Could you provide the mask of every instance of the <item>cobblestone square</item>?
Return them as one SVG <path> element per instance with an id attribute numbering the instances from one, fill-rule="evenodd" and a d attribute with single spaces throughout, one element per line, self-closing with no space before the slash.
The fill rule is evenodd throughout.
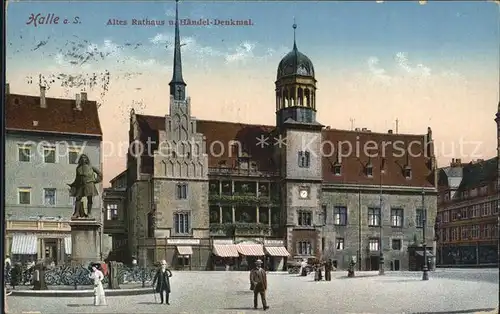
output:
<path id="1" fill-rule="evenodd" d="M 268 278 L 269 291 L 267 297 L 270 308 L 267 312 L 274 313 L 419 313 L 429 313 L 463 311 L 477 312 L 498 306 L 498 271 L 494 269 L 484 270 L 440 270 L 430 273 L 430 281 L 421 281 L 421 272 L 387 272 L 385 276 L 377 276 L 377 272 L 358 272 L 356 278 L 346 278 L 346 272 L 333 272 L 332 282 L 314 282 L 312 274 L 306 277 L 281 273 L 269 273 Z M 160 305 L 154 295 L 121 296 L 107 297 L 108 307 L 93 307 L 91 298 L 51 298 L 8 296 L 10 313 L 36 312 L 47 313 L 254 313 L 252 297 L 247 272 L 174 272 L 171 282 L 172 286 L 171 305 Z"/>

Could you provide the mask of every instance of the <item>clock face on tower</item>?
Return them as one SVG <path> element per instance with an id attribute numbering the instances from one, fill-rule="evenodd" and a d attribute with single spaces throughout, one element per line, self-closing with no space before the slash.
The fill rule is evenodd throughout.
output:
<path id="1" fill-rule="evenodd" d="M 307 188 L 299 188 L 299 197 L 302 199 L 307 199 L 309 196 L 309 189 Z"/>

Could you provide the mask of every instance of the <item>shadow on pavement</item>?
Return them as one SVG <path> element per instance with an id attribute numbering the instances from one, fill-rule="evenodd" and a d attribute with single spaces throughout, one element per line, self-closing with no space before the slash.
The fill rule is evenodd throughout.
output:
<path id="1" fill-rule="evenodd" d="M 151 302 L 139 302 L 137 303 L 143 305 L 147 305 L 162 304 L 159 302 L 155 302 L 149 301 Z"/>
<path id="2" fill-rule="evenodd" d="M 67 304 L 68 307 L 90 307 L 95 305 L 92 304 L 88 304 L 88 303 L 86 304 Z"/>
<path id="3" fill-rule="evenodd" d="M 256 311 L 260 309 L 254 309 L 253 307 L 232 307 L 230 308 L 225 308 L 222 310 L 238 310 L 245 311 L 247 310 Z M 261 309 L 263 308 L 259 308 Z"/>
<path id="4" fill-rule="evenodd" d="M 451 311 L 432 312 L 423 312 L 411 313 L 414 314 L 452 314 L 467 313 L 486 312 L 492 311 L 496 309 L 493 308 L 485 308 L 481 309 L 471 309 L 467 310 Z"/>
<path id="5" fill-rule="evenodd" d="M 241 291 L 236 291 L 236 293 L 234 294 L 239 295 L 244 295 L 253 294 L 253 291 L 249 290 L 239 290 Z"/>

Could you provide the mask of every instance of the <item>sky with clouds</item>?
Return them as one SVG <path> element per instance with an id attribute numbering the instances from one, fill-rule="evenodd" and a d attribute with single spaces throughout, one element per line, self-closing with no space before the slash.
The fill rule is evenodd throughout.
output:
<path id="1" fill-rule="evenodd" d="M 461 157 L 465 160 L 492 157 L 496 150 L 496 134 L 493 119 L 499 100 L 499 44 L 500 6 L 492 2 L 430 2 L 420 6 L 417 1 L 375 3 L 367 1 L 346 3 L 342 1 L 320 2 L 212 2 L 192 1 L 179 3 L 180 18 L 195 20 L 251 20 L 252 26 L 181 26 L 184 77 L 192 100 L 192 112 L 197 118 L 273 125 L 275 120 L 274 87 L 277 64 L 293 45 L 292 25 L 295 17 L 297 25 L 297 47 L 313 61 L 318 82 L 317 103 L 319 122 L 334 128 L 366 127 L 375 132 L 384 132 L 395 127 L 397 119 L 400 133 L 425 134 L 428 126 L 432 127 L 440 166 L 448 163 L 451 158 Z M 143 114 L 164 115 L 168 113 L 168 86 L 171 76 L 174 28 L 171 24 L 175 11 L 175 2 L 58 2 L 10 2 L 7 11 L 7 78 L 12 93 L 37 94 L 40 73 L 49 86 L 47 93 L 49 97 L 72 97 L 83 89 L 101 103 L 100 112 L 105 140 L 116 144 L 104 161 L 106 181 L 125 168 L 124 152 L 127 140 L 129 112 L 131 108 Z M 164 22 L 157 26 L 132 25 L 132 19 Z M 49 14 L 59 18 L 59 24 L 42 24 L 40 18 Z M 127 21 L 127 25 L 108 25 L 111 20 Z M 29 22 L 32 13 L 38 23 Z"/>

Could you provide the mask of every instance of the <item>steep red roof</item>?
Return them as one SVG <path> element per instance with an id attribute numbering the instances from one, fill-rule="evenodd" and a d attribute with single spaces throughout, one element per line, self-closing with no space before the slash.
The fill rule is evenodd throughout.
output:
<path id="1" fill-rule="evenodd" d="M 377 184 L 403 186 L 421 186 L 432 187 L 433 177 L 429 167 L 430 159 L 427 155 L 425 135 L 412 135 L 364 132 L 330 129 L 322 132 L 324 145 L 323 152 L 325 156 L 323 160 L 323 178 L 326 183 Z M 333 144 L 334 149 L 341 152 L 342 156 L 349 155 L 340 159 L 342 167 L 340 176 L 335 175 L 333 171 L 333 165 L 337 160 L 337 153 L 331 153 L 331 147 L 329 143 Z M 408 162 L 412 173 L 410 178 L 405 177 L 404 168 Z M 366 175 L 366 166 L 371 163 L 373 171 L 371 177 Z M 380 173 L 383 166 L 384 173 Z"/>
<path id="2" fill-rule="evenodd" d="M 331 153 L 329 145 L 324 145 L 323 152 L 326 156 L 323 159 L 323 178 L 325 183 L 373 184 L 380 185 L 380 167 L 383 158 L 385 172 L 382 176 L 382 185 L 409 186 L 421 186 L 432 187 L 433 177 L 430 168 L 430 158 L 426 156 L 425 135 L 384 134 L 380 133 L 350 131 L 331 129 L 322 131 L 323 142 L 333 143 L 335 149 L 340 146 L 344 147 L 343 154 L 347 153 L 346 149 L 347 144 L 339 145 L 346 141 L 350 143 L 354 151 L 347 157 L 341 159 L 342 171 L 340 176 L 336 176 L 333 171 L 333 165 L 337 160 L 337 153 Z M 205 136 L 207 152 L 212 148 L 209 158 L 209 167 L 236 167 L 237 151 L 230 148 L 230 141 L 237 141 L 243 145 L 242 149 L 247 152 L 251 160 L 256 162 L 259 169 L 265 171 L 275 171 L 279 168 L 273 160 L 274 141 L 271 132 L 276 128 L 272 126 L 245 124 L 230 122 L 197 120 L 197 131 Z M 136 115 L 142 138 L 150 137 L 154 139 L 158 139 L 158 130 L 165 130 L 165 118 L 156 116 Z M 384 142 L 385 152 L 384 157 L 380 153 L 375 157 L 368 158 L 367 154 L 375 155 L 376 151 L 370 148 L 376 146 L 381 147 Z M 257 145 L 261 135 L 269 138 L 270 145 L 264 146 Z M 370 162 L 373 167 L 373 177 L 366 176 L 366 165 Z M 404 169 L 408 161 L 412 173 L 410 178 L 405 178 Z M 411 143 L 411 156 L 406 157 L 405 148 Z M 374 143 L 364 144 L 372 140 Z M 360 147 L 356 153 L 356 145 Z M 224 152 L 219 148 L 224 147 Z M 362 148 L 367 146 L 367 150 Z M 402 156 L 397 156 L 398 152 Z"/>
<path id="3" fill-rule="evenodd" d="M 6 97 L 6 129 L 20 131 L 45 132 L 98 136 L 102 136 L 102 130 L 100 124 L 97 106 L 97 102 L 88 100 L 82 103 L 82 111 L 75 110 L 75 99 L 46 98 L 46 108 L 40 107 L 40 97 L 36 96 L 13 94 L 8 94 Z"/>

